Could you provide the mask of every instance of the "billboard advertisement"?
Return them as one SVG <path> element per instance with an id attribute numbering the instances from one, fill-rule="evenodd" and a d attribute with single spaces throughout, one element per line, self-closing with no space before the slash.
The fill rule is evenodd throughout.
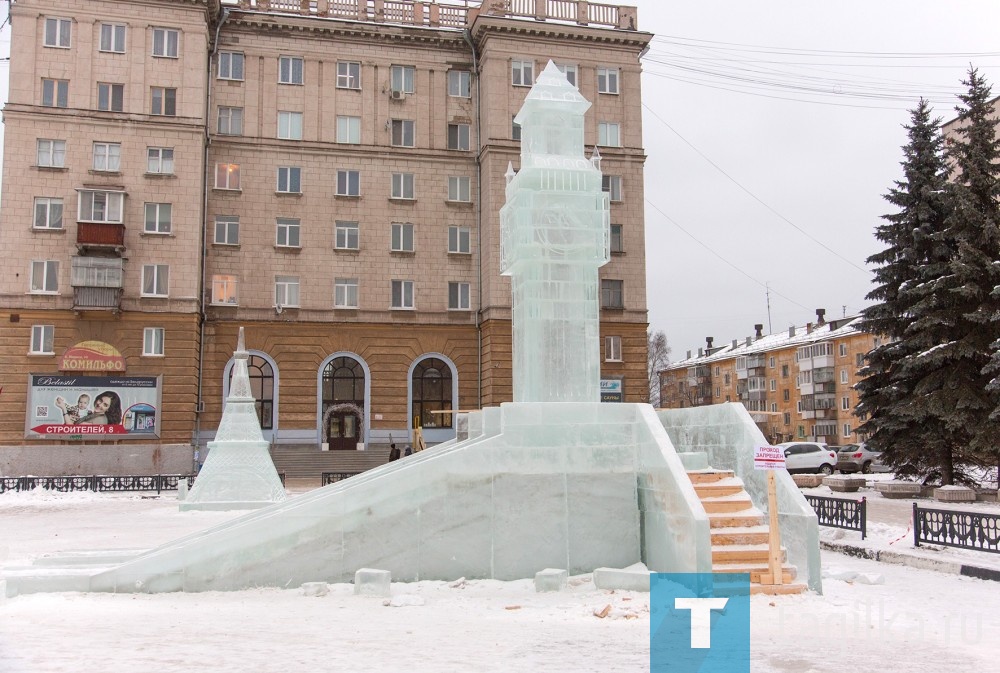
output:
<path id="1" fill-rule="evenodd" d="M 161 377 L 123 376 L 98 376 L 55 374 L 31 374 L 29 380 L 25 435 L 29 439 L 91 440 L 105 437 L 111 439 L 159 438 L 159 412 L 161 401 Z"/>
<path id="2" fill-rule="evenodd" d="M 618 403 L 623 402 L 623 383 L 621 379 L 601 379 L 600 383 L 601 397 L 601 402 L 613 402 Z"/>

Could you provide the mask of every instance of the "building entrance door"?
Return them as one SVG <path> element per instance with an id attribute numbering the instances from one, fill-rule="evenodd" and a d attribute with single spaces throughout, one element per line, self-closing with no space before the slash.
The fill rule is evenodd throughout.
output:
<path id="1" fill-rule="evenodd" d="M 351 411 L 344 410 L 332 412 L 329 416 L 327 432 L 330 450 L 357 450 L 359 418 Z"/>

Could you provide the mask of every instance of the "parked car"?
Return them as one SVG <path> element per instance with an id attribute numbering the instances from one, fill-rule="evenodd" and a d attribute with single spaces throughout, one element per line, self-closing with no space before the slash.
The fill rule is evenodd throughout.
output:
<path id="1" fill-rule="evenodd" d="M 777 445 L 785 451 L 786 467 L 789 473 L 803 472 L 808 473 L 822 473 L 826 475 L 832 474 L 835 468 L 837 459 L 835 451 L 824 444 L 816 442 L 789 442 Z"/>
<path id="2" fill-rule="evenodd" d="M 849 473 L 860 472 L 866 474 L 877 472 L 887 472 L 891 469 L 881 462 L 881 452 L 870 451 L 863 442 L 859 444 L 848 444 L 840 448 L 837 454 L 836 469 L 843 473 Z"/>

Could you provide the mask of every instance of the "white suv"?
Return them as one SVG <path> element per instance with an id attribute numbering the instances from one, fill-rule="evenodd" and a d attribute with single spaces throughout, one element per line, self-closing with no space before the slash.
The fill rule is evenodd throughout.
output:
<path id="1" fill-rule="evenodd" d="M 812 473 L 820 472 L 826 475 L 833 474 L 837 460 L 836 452 L 823 444 L 815 442 L 787 442 L 778 445 L 784 452 L 786 459 L 786 468 L 789 473 L 803 472 Z"/>

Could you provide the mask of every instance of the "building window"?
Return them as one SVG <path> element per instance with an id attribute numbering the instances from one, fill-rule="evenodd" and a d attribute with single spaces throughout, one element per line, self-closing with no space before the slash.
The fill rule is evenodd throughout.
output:
<path id="1" fill-rule="evenodd" d="M 777 404 L 775 403 L 771 403 L 770 407 L 770 411 L 773 413 L 776 413 L 777 411 Z"/>
<path id="2" fill-rule="evenodd" d="M 453 414 L 431 413 L 438 411 L 447 411 L 452 409 L 453 380 L 451 370 L 445 362 L 436 358 L 428 358 L 419 362 L 414 369 L 411 381 L 413 405 L 412 414 L 415 421 L 419 419 L 420 425 L 425 428 L 451 428 L 453 424 Z"/>
<path id="3" fill-rule="evenodd" d="M 173 174 L 174 151 L 173 148 L 152 147 L 147 147 L 147 173 L 154 174 L 164 174 L 168 175 Z"/>
<path id="4" fill-rule="evenodd" d="M 126 47 L 126 26 L 122 24 L 105 24 L 100 25 L 100 38 L 99 51 L 103 52 L 120 53 L 125 53 Z"/>
<path id="5" fill-rule="evenodd" d="M 783 415 L 783 424 L 786 426 L 790 425 L 791 419 L 791 414 L 788 412 L 784 412 Z"/>
<path id="6" fill-rule="evenodd" d="M 240 190 L 240 164 L 229 164 L 221 163 L 216 165 L 215 186 L 216 189 L 230 190 Z"/>
<path id="7" fill-rule="evenodd" d="M 606 336 L 604 340 L 605 352 L 605 361 L 612 362 L 622 362 L 622 353 L 621 336 Z"/>
<path id="8" fill-rule="evenodd" d="M 298 277 L 288 276 L 275 276 L 275 308 L 294 307 L 299 307 L 299 294 L 300 286 Z"/>
<path id="9" fill-rule="evenodd" d="M 391 91 L 412 94 L 415 90 L 415 67 L 394 65 L 390 70 L 390 85 Z"/>
<path id="10" fill-rule="evenodd" d="M 66 141 L 62 140 L 58 140 L 38 139 L 36 143 L 36 155 L 37 166 L 44 167 L 60 168 L 65 167 Z"/>
<path id="11" fill-rule="evenodd" d="M 856 356 L 856 367 L 860 368 L 863 366 L 864 362 L 864 355 L 861 353 L 857 353 Z"/>
<path id="12" fill-rule="evenodd" d="M 619 70 L 610 68 L 597 68 L 598 93 L 609 94 L 619 94 Z"/>
<path id="13" fill-rule="evenodd" d="M 399 120 L 395 119 L 391 121 L 391 145 L 401 147 L 415 147 L 415 122 L 412 120 Z"/>
<path id="14" fill-rule="evenodd" d="M 448 201 L 467 202 L 471 201 L 471 181 L 469 177 L 465 176 L 450 176 L 448 179 Z"/>
<path id="15" fill-rule="evenodd" d="M 336 221 L 335 226 L 335 249 L 350 250 L 359 250 L 359 223 L 355 221 Z"/>
<path id="16" fill-rule="evenodd" d="M 806 434 L 805 433 L 805 428 L 803 425 L 799 425 L 797 429 L 799 439 L 805 438 Z"/>
<path id="17" fill-rule="evenodd" d="M 624 251 L 623 245 L 622 224 L 610 224 L 610 253 L 623 253 Z"/>
<path id="18" fill-rule="evenodd" d="M 55 260 L 31 261 L 30 293 L 58 293 L 58 286 L 59 261 Z"/>
<path id="19" fill-rule="evenodd" d="M 34 214 L 33 227 L 37 229 L 62 229 L 63 225 L 63 199 L 59 198 L 41 197 L 34 198 Z"/>
<path id="20" fill-rule="evenodd" d="M 728 372 L 724 374 L 724 381 L 723 381 L 726 386 L 730 386 L 730 372 L 729 374 Z"/>
<path id="21" fill-rule="evenodd" d="M 772 370 L 775 366 L 775 359 L 772 355 L 769 359 L 769 368 L 772 368 Z"/>
<path id="22" fill-rule="evenodd" d="M 68 80 L 46 79 L 42 79 L 42 106 L 68 108 Z"/>
<path id="23" fill-rule="evenodd" d="M 244 80 L 244 54 L 237 52 L 228 52 L 224 51 L 219 53 L 218 62 L 218 78 L 228 80 L 236 80 L 240 81 Z"/>
<path id="24" fill-rule="evenodd" d="M 470 310 L 470 283 L 464 282 L 448 282 L 448 310 Z"/>
<path id="25" fill-rule="evenodd" d="M 151 101 L 150 114 L 162 116 L 176 116 L 176 88 L 158 87 L 151 87 Z"/>
<path id="26" fill-rule="evenodd" d="M 452 97 L 456 97 L 471 98 L 471 72 L 463 70 L 452 70 L 448 72 L 448 95 Z"/>
<path id="27" fill-rule="evenodd" d="M 621 147 L 620 128 L 620 123 L 600 122 L 598 125 L 598 140 L 597 144 L 601 146 Z"/>
<path id="28" fill-rule="evenodd" d="M 212 304 L 221 305 L 238 305 L 237 286 L 237 280 L 236 276 L 230 275 L 214 275 L 212 278 Z"/>
<path id="29" fill-rule="evenodd" d="M 448 230 L 448 252 L 458 254 L 467 254 L 471 253 L 471 228 L 464 226 L 450 226 Z"/>
<path id="30" fill-rule="evenodd" d="M 414 283 L 410 280 L 391 280 L 391 308 L 396 309 L 414 309 Z"/>
<path id="31" fill-rule="evenodd" d="M 36 355 L 50 355 L 54 354 L 53 346 L 54 344 L 54 325 L 32 325 L 31 340 L 29 353 Z"/>
<path id="32" fill-rule="evenodd" d="M 72 20 L 64 18 L 46 18 L 45 23 L 44 46 L 48 47 L 65 48 L 70 48 Z"/>
<path id="33" fill-rule="evenodd" d="M 123 193 L 119 192 L 99 191 L 79 191 L 78 221 L 105 223 L 122 223 Z"/>
<path id="34" fill-rule="evenodd" d="M 179 30 L 164 28 L 153 28 L 153 46 L 152 55 L 157 57 L 178 58 Z"/>
<path id="35" fill-rule="evenodd" d="M 414 225 L 410 223 L 391 223 L 391 251 L 396 252 L 414 252 Z"/>
<path id="36" fill-rule="evenodd" d="M 121 145 L 118 143 L 103 143 L 95 142 L 93 145 L 93 161 L 92 166 L 94 171 L 111 172 L 120 172 Z"/>
<path id="37" fill-rule="evenodd" d="M 149 264 L 142 267 L 142 288 L 141 295 L 148 297 L 164 297 L 168 296 L 169 271 L 169 266 L 164 264 Z"/>
<path id="38" fill-rule="evenodd" d="M 164 356 L 164 328 L 158 327 L 144 327 L 143 350 L 143 356 Z"/>
<path id="39" fill-rule="evenodd" d="M 123 112 L 124 89 L 124 85 L 120 84 L 104 83 L 98 83 L 98 110 L 103 111 Z"/>
<path id="40" fill-rule="evenodd" d="M 606 279 L 601 281 L 601 308 L 620 309 L 624 308 L 623 299 L 623 280 L 610 280 Z"/>
<path id="41" fill-rule="evenodd" d="M 608 194 L 610 202 L 622 202 L 622 181 L 621 176 L 613 175 L 604 175 L 602 178 L 602 190 Z"/>
<path id="42" fill-rule="evenodd" d="M 844 343 L 838 344 L 839 348 L 839 353 L 840 357 L 846 357 L 847 355 L 847 345 Z"/>
<path id="43" fill-rule="evenodd" d="M 718 366 L 717 365 L 714 369 L 714 376 L 718 377 L 720 374 L 720 367 Z"/>
<path id="44" fill-rule="evenodd" d="M 361 64 L 358 62 L 337 62 L 337 73 L 336 88 L 360 89 L 360 70 Z"/>
<path id="45" fill-rule="evenodd" d="M 716 398 L 720 398 L 721 396 L 721 389 L 720 387 L 716 387 L 715 390 L 715 396 Z"/>
<path id="46" fill-rule="evenodd" d="M 787 402 L 790 401 L 790 390 L 788 389 L 783 389 L 783 401 Z"/>
<path id="47" fill-rule="evenodd" d="M 841 405 L 842 410 L 850 410 L 850 397 L 848 396 L 844 396 L 841 401 L 842 403 L 842 407 Z"/>
<path id="48" fill-rule="evenodd" d="M 360 196 L 360 173 L 356 170 L 337 170 L 337 179 L 336 196 L 345 196 L 356 197 Z"/>
<path id="49" fill-rule="evenodd" d="M 578 88 L 578 69 L 576 65 L 569 65 L 557 64 L 558 70 L 564 74 L 571 85 Z"/>
<path id="50" fill-rule="evenodd" d="M 235 107 L 226 107 L 220 106 L 218 109 L 218 121 L 217 130 L 220 135 L 242 135 L 243 117 L 243 108 Z"/>
<path id="51" fill-rule="evenodd" d="M 842 425 L 842 429 L 843 437 L 845 438 L 849 438 L 851 434 L 851 425 L 846 423 Z"/>
<path id="52" fill-rule="evenodd" d="M 848 382 L 848 372 L 845 368 L 840 371 L 840 383 L 843 384 L 847 384 Z"/>
<path id="53" fill-rule="evenodd" d="M 802 412 L 802 404 L 801 400 L 798 400 L 796 406 L 797 412 L 800 413 Z"/>
<path id="54" fill-rule="evenodd" d="M 770 379 L 769 389 L 772 393 L 776 391 L 776 383 L 777 383 L 776 379 Z"/>
<path id="55" fill-rule="evenodd" d="M 528 61 L 514 60 L 512 63 L 512 84 L 515 86 L 531 86 L 533 83 L 533 61 Z"/>
<path id="56" fill-rule="evenodd" d="M 277 184 L 276 191 L 280 193 L 290 193 L 297 194 L 301 193 L 301 167 L 277 167 Z"/>
<path id="57" fill-rule="evenodd" d="M 224 245 L 238 245 L 240 224 L 238 216 L 224 216 L 220 215 L 215 217 L 215 233 L 214 240 L 215 244 Z"/>
<path id="58" fill-rule="evenodd" d="M 334 308 L 350 308 L 354 309 L 358 308 L 358 288 L 359 286 L 357 278 L 336 278 L 335 285 Z"/>
<path id="59" fill-rule="evenodd" d="M 521 127 L 512 116 L 511 135 L 511 139 L 515 141 L 521 141 Z"/>
<path id="60" fill-rule="evenodd" d="M 145 203 L 145 217 L 144 232 L 155 234 L 169 234 L 171 231 L 171 222 L 172 208 L 170 203 Z"/>
<path id="61" fill-rule="evenodd" d="M 789 365 L 785 364 L 781 366 L 781 376 L 786 379 L 789 375 Z"/>
<path id="62" fill-rule="evenodd" d="M 279 59 L 279 83 L 283 84 L 302 85 L 304 81 L 303 77 L 304 67 L 304 62 L 301 57 L 281 56 Z"/>
<path id="63" fill-rule="evenodd" d="M 302 134 L 303 114 L 300 112 L 290 112 L 287 111 L 278 113 L 278 138 L 283 139 L 302 140 Z"/>
<path id="64" fill-rule="evenodd" d="M 360 144 L 361 128 L 361 118 L 354 116 L 337 116 L 337 133 L 336 142 L 347 144 Z"/>
<path id="65" fill-rule="evenodd" d="M 276 223 L 276 247 L 283 247 L 300 248 L 300 220 L 289 218 L 277 218 Z"/>
<path id="66" fill-rule="evenodd" d="M 469 151 L 470 147 L 470 124 L 448 124 L 448 149 L 453 150 Z"/>
<path id="67" fill-rule="evenodd" d="M 405 199 L 410 200 L 414 199 L 414 174 L 410 173 L 393 173 L 391 179 L 391 198 L 396 199 Z"/>

